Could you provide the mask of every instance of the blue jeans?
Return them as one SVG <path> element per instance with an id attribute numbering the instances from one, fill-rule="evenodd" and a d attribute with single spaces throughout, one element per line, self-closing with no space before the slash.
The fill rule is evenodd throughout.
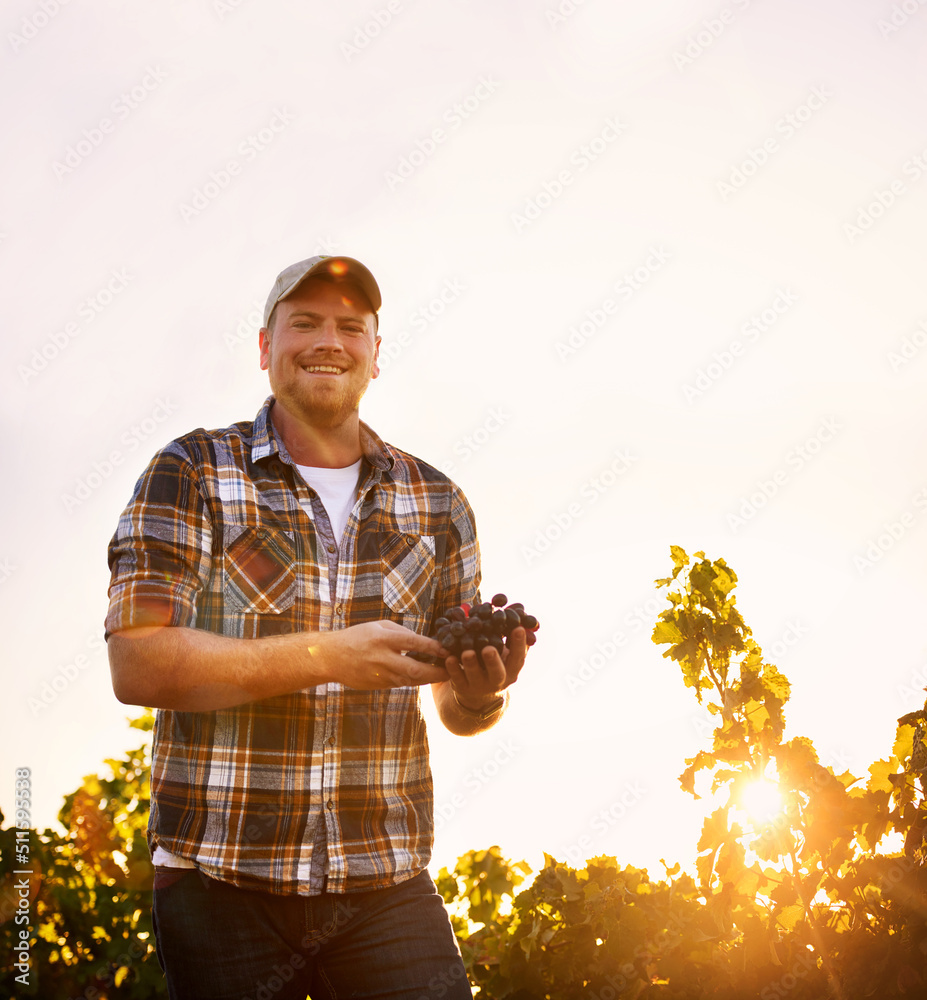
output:
<path id="1" fill-rule="evenodd" d="M 312 1000 L 471 1000 L 472 994 L 444 904 L 427 871 L 394 887 L 356 893 L 286 896 L 241 889 L 189 869 L 160 869 L 156 871 L 153 913 L 158 958 L 166 976 L 170 1000 L 305 1000 L 308 993 Z"/>

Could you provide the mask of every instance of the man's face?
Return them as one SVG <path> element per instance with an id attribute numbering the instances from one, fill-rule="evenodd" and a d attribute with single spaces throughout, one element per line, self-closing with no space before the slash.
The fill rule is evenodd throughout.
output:
<path id="1" fill-rule="evenodd" d="M 380 339 L 376 333 L 376 319 L 364 294 L 353 285 L 309 278 L 276 307 L 272 330 L 262 329 L 260 336 L 260 366 L 268 371 L 271 389 L 278 402 L 294 416 L 320 428 L 335 428 L 356 411 L 371 379 L 379 375 L 377 362 Z"/>

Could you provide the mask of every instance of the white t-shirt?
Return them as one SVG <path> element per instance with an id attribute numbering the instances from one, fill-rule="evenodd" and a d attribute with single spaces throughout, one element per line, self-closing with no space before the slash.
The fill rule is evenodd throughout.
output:
<path id="1" fill-rule="evenodd" d="M 340 542 L 356 498 L 356 492 L 360 473 L 361 459 L 347 467 L 334 469 L 304 466 L 296 466 L 304 479 L 318 494 L 329 517 L 336 541 Z M 154 864 L 172 867 L 185 868 L 196 867 L 188 860 L 171 854 L 159 845 L 155 850 L 152 860 Z"/>
<path id="2" fill-rule="evenodd" d="M 343 468 L 322 468 L 297 465 L 297 468 L 304 479 L 318 494 L 329 517 L 336 541 L 340 542 L 355 501 L 361 465 L 361 459 L 355 463 Z"/>

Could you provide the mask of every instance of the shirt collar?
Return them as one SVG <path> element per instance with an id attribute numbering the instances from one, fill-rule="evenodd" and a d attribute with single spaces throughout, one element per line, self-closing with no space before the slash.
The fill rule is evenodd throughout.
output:
<path id="1" fill-rule="evenodd" d="M 278 453 L 288 464 L 294 464 L 283 443 L 276 437 L 270 417 L 270 410 L 275 401 L 272 394 L 264 402 L 254 421 L 251 454 L 252 461 L 256 462 Z M 360 441 L 364 458 L 375 468 L 385 471 L 390 471 L 395 463 L 383 441 L 367 424 L 360 421 Z"/>

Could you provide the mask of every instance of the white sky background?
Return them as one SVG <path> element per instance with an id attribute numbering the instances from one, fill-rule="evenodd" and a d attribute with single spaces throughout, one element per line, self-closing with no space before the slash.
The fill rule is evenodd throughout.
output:
<path id="1" fill-rule="evenodd" d="M 927 538 L 925 222 L 927 158 L 927 11 L 876 0 L 583 3 L 553 25 L 554 2 L 263 2 L 65 3 L 49 18 L 38 3 L 15 0 L 4 7 L 2 108 L 7 142 L 0 206 L 0 263 L 4 269 L 6 529 L 2 545 L 6 670 L 0 807 L 11 816 L 14 766 L 32 767 L 37 826 L 52 824 L 63 795 L 139 739 L 112 694 L 100 636 L 107 603 L 106 545 L 136 479 L 154 450 L 184 431 L 253 418 L 268 390 L 257 360 L 257 312 L 280 268 L 318 251 L 344 252 L 367 262 L 381 284 L 384 371 L 368 392 L 361 414 L 385 439 L 452 471 L 474 505 L 482 541 L 486 597 L 501 589 L 541 618 L 542 630 L 501 725 L 473 741 L 445 734 L 428 703 L 439 823 L 434 870 L 466 850 L 498 843 L 511 858 L 614 856 L 660 873 L 659 858 L 691 864 L 702 810 L 676 784 L 685 759 L 710 739 L 692 694 L 648 637 L 663 600 L 651 581 L 669 573 L 671 543 L 726 559 L 740 576 L 739 606 L 760 644 L 793 682 L 788 735 L 810 735 L 825 762 L 860 773 L 890 751 L 896 717 L 918 707 L 926 678 L 923 554 Z M 766 482 L 773 495 L 738 524 L 730 519 Z M 744 326 L 778 302 L 781 312 L 761 335 L 745 335 Z M 589 336 L 565 359 L 556 347 L 586 320 Z M 751 176 L 727 195 L 719 188 L 744 161 Z M 619 632 L 627 639 L 617 652 L 588 661 Z M 881 535 L 885 551 L 867 567 L 858 561 Z M 637 268 L 640 287 L 630 295 L 614 287 Z M 609 298 L 616 308 L 598 326 L 588 320 Z M 614 463 L 623 473 L 590 487 Z"/>

